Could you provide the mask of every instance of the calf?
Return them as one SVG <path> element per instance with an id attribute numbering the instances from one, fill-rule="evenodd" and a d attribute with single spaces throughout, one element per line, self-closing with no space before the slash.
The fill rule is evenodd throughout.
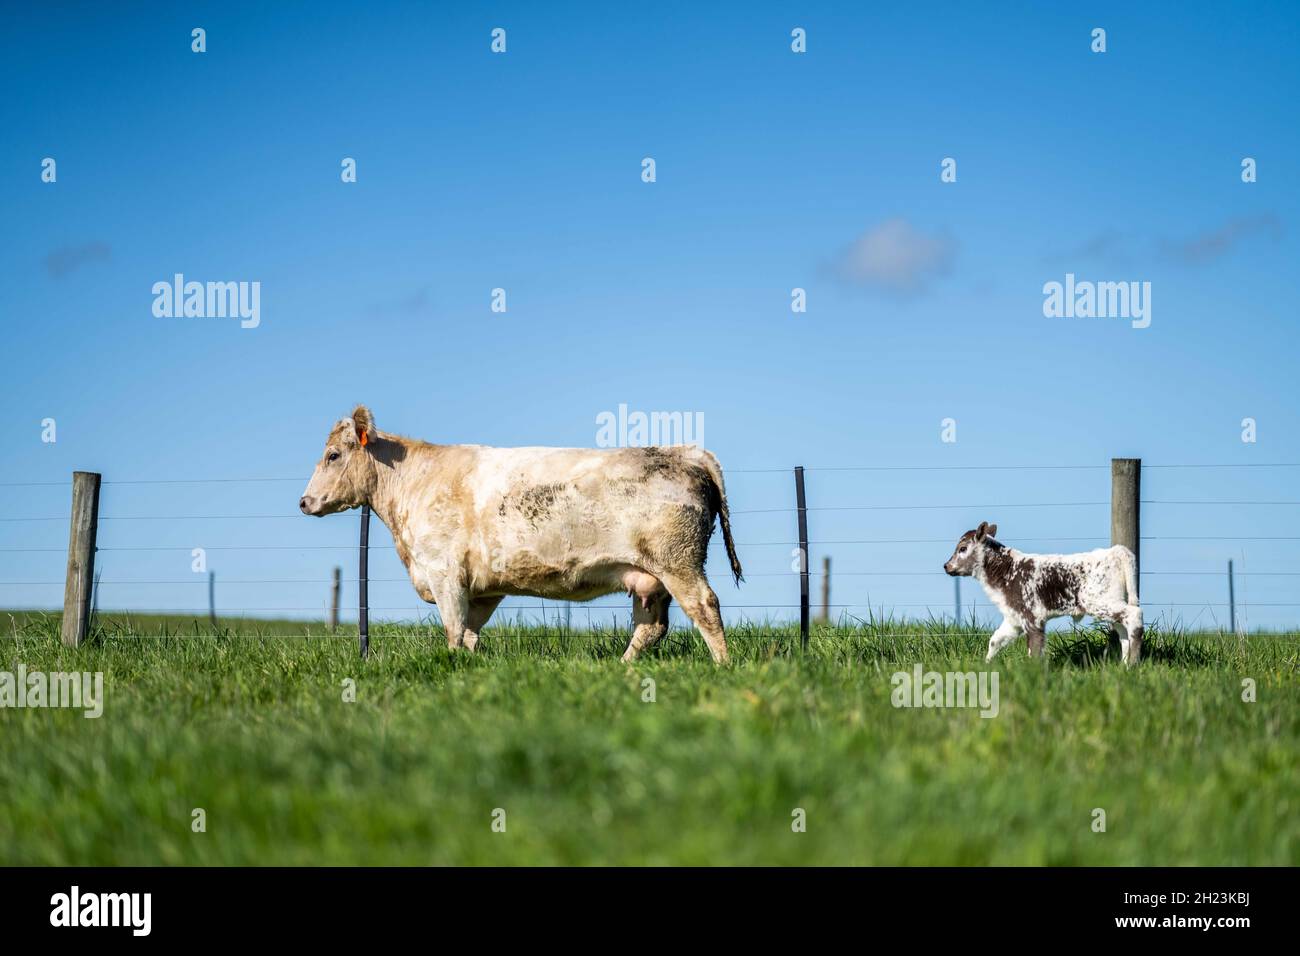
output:
<path id="1" fill-rule="evenodd" d="M 739 583 L 742 573 L 733 542 L 721 467 L 712 453 L 696 447 L 652 447 L 597 450 L 553 448 L 495 448 L 473 445 L 437 445 L 379 431 L 368 408 L 359 406 L 330 430 L 322 456 L 298 504 L 304 513 L 319 516 L 368 505 L 391 531 L 397 551 L 420 598 L 438 606 L 450 647 L 476 648 L 479 632 L 507 594 L 580 601 L 622 590 L 631 595 L 634 630 L 623 659 L 628 662 L 667 633 L 670 600 L 675 598 L 701 632 L 716 663 L 728 658 L 718 599 L 703 573 L 708 545 L 717 518 L 733 574 Z"/>
<path id="2" fill-rule="evenodd" d="M 1050 618 L 1070 615 L 1077 621 L 1085 615 L 1114 623 L 1124 632 L 1121 641 L 1125 664 L 1133 664 L 1139 660 L 1143 637 L 1143 621 L 1138 595 L 1135 555 L 1126 547 L 1119 546 L 1071 555 L 1044 555 L 1021 553 L 994 540 L 998 525 L 982 522 L 977 529 L 964 533 L 943 569 L 951 576 L 973 576 L 981 585 L 991 601 L 1005 617 L 990 638 L 986 660 L 990 661 L 1004 646 L 1026 634 L 1030 657 L 1043 653 L 1045 624 Z"/>

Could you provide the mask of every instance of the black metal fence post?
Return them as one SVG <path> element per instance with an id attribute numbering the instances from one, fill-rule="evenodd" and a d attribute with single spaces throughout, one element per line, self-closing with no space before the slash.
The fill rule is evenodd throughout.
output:
<path id="1" fill-rule="evenodd" d="M 1233 560 L 1229 558 L 1228 565 L 1228 590 L 1229 602 L 1230 630 L 1232 634 L 1236 635 L 1235 595 L 1234 572 Z"/>
<path id="2" fill-rule="evenodd" d="M 359 635 L 360 655 L 363 660 L 368 657 L 369 640 L 368 629 L 368 532 L 371 512 L 369 505 L 363 505 L 361 514 L 359 556 Z"/>
<path id="3" fill-rule="evenodd" d="M 810 613 L 809 546 L 807 524 L 807 514 L 803 466 L 796 466 L 794 470 L 798 519 L 800 574 L 800 613 L 801 647 L 806 651 L 809 641 Z"/>
<path id="4" fill-rule="evenodd" d="M 333 569 L 333 577 L 331 591 L 331 599 L 328 623 L 330 633 L 334 632 L 338 625 L 341 594 L 341 568 L 337 566 Z"/>

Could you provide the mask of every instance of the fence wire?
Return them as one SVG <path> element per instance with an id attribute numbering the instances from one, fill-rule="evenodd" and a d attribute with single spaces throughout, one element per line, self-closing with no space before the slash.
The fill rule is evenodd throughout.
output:
<path id="1" fill-rule="evenodd" d="M 300 513 L 170 509 L 163 513 L 109 513 L 101 515 L 98 554 L 123 557 L 113 565 L 119 574 L 97 580 L 95 597 L 101 613 L 112 613 L 100 589 L 209 587 L 207 574 L 195 574 L 194 579 L 120 573 L 135 565 L 130 555 L 195 553 L 195 545 L 136 543 L 115 533 L 114 528 L 161 523 L 210 522 L 272 523 L 304 518 Z M 948 537 L 810 535 L 807 563 L 814 566 L 813 552 L 841 561 L 843 554 L 864 548 L 883 556 L 892 547 L 935 545 L 936 567 L 833 567 L 829 575 L 832 588 L 843 591 L 845 582 L 902 579 L 928 580 L 948 577 L 936 566 L 944 560 L 962 529 L 955 527 Z M 286 531 L 267 531 L 268 540 L 203 545 L 203 554 L 336 553 L 317 577 L 243 573 L 215 579 L 219 589 L 252 587 L 319 588 L 327 595 L 334 564 L 347 564 L 347 554 L 358 548 L 356 543 L 285 542 Z M 900 513 L 993 512 L 1039 509 L 1049 512 L 1108 507 L 1109 500 L 1008 500 L 992 504 L 958 504 L 932 500 L 899 501 L 821 500 L 812 486 L 806 514 L 836 521 L 836 516 Z M 1040 465 L 846 465 L 804 468 L 805 476 L 864 473 L 1105 472 L 1109 464 Z M 813 610 L 827 615 L 861 610 L 906 615 L 918 610 L 957 618 L 994 608 L 981 600 L 947 601 L 880 600 L 869 594 L 859 601 L 813 601 Z M 1300 506 L 1300 500 L 1275 497 L 1210 496 L 1159 496 L 1140 499 L 1143 522 L 1149 525 L 1167 509 L 1288 509 Z M 128 599 L 119 602 L 124 613 L 207 614 L 214 609 L 218 616 L 245 614 L 326 614 L 327 596 L 319 604 L 288 602 L 262 604 L 141 608 Z M 789 588 L 770 588 L 793 597 L 760 602 L 724 599 L 724 610 L 778 612 L 798 611 L 798 560 L 775 568 L 761 563 L 745 577 L 775 585 L 784 577 L 790 581 Z M 761 501 L 737 491 L 734 481 L 728 488 L 733 518 L 785 518 L 793 526 L 792 489 L 782 489 Z M 306 483 L 306 476 L 294 477 L 105 479 L 105 489 L 159 486 L 238 486 L 277 483 Z M 1300 534 L 1142 534 L 1140 543 L 1273 544 L 1300 541 Z M 1084 535 L 1061 528 L 1061 534 L 1038 533 L 1042 528 L 1032 528 L 1033 534 L 999 536 L 1000 540 L 1026 550 L 1042 545 L 1099 546 L 1110 540 L 1105 534 Z M 1187 471 L 1300 468 L 1300 462 L 1242 463 L 1142 463 L 1142 470 Z M 1141 568 L 1141 579 L 1226 579 L 1226 569 L 1157 566 Z M 750 549 L 784 548 L 796 555 L 800 544 L 792 526 L 790 536 L 737 541 L 745 565 L 772 560 L 744 552 Z M 512 603 L 508 598 L 497 613 L 534 612 L 568 615 L 573 611 L 566 602 Z M 68 514 L 12 514 L 0 516 L 2 525 L 67 525 Z M 1300 575 L 1287 567 L 1258 569 L 1234 568 L 1235 579 L 1288 581 Z M 1141 601 L 1150 608 L 1195 608 L 1204 611 L 1233 607 L 1227 600 L 1210 600 Z M 0 555 L 67 554 L 56 538 L 30 546 L 13 546 L 5 540 Z M 23 578 L 4 576 L 0 588 L 61 588 L 65 582 L 56 576 Z M 412 602 L 370 604 L 370 611 L 431 616 L 437 608 Z M 1249 599 L 1243 593 L 1235 603 L 1243 609 L 1300 607 L 1300 601 Z M 3 488 L 67 488 L 71 481 L 0 481 Z M 727 468 L 724 475 L 791 475 L 792 468 Z M 380 574 L 369 578 L 369 584 L 410 589 L 410 578 Z M 628 612 L 627 602 L 618 605 L 597 603 L 572 606 L 585 613 Z M 55 612 L 59 595 L 53 591 L 48 599 L 32 601 Z M 391 542 L 371 543 L 371 551 L 393 553 Z M 820 583 L 827 575 L 811 566 L 808 577 Z M 716 533 L 709 549 L 716 557 L 723 544 Z M 10 590 L 0 590 L 0 605 L 13 604 Z M 1101 531 L 1104 518 L 1087 520 Z M 1282 531 L 1290 529 L 1273 520 L 1270 526 Z M 1244 552 L 1227 554 L 1222 559 L 1245 557 Z M 343 603 L 341 611 L 357 611 Z M 345 574 L 343 583 L 355 585 Z"/>

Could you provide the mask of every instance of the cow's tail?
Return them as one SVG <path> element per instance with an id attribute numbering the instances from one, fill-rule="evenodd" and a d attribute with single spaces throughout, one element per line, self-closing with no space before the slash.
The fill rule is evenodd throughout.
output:
<path id="1" fill-rule="evenodd" d="M 1131 550 L 1124 546 L 1118 546 L 1125 582 L 1128 603 L 1135 605 L 1139 603 L 1138 588 L 1138 581 L 1135 556 Z"/>
<path id="2" fill-rule="evenodd" d="M 717 512 L 726 551 L 735 582 L 739 584 L 743 579 L 743 571 L 736 552 L 730 524 L 729 511 L 721 465 L 715 455 L 700 447 L 701 458 L 717 499 Z"/>

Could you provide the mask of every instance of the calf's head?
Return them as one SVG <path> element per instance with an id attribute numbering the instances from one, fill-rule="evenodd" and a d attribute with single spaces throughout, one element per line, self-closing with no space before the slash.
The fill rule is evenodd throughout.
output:
<path id="1" fill-rule="evenodd" d="M 944 569 L 950 576 L 969 576 L 983 564 L 987 544 L 992 541 L 997 531 L 997 525 L 981 522 L 978 528 L 964 533 L 958 541 L 953 554 L 944 565 Z"/>
<path id="2" fill-rule="evenodd" d="M 327 439 L 324 451 L 300 500 L 299 507 L 304 514 L 320 516 L 355 508 L 368 503 L 378 480 L 370 450 L 377 437 L 371 413 L 366 407 L 358 405 L 350 417 L 341 420 L 334 425 Z"/>

